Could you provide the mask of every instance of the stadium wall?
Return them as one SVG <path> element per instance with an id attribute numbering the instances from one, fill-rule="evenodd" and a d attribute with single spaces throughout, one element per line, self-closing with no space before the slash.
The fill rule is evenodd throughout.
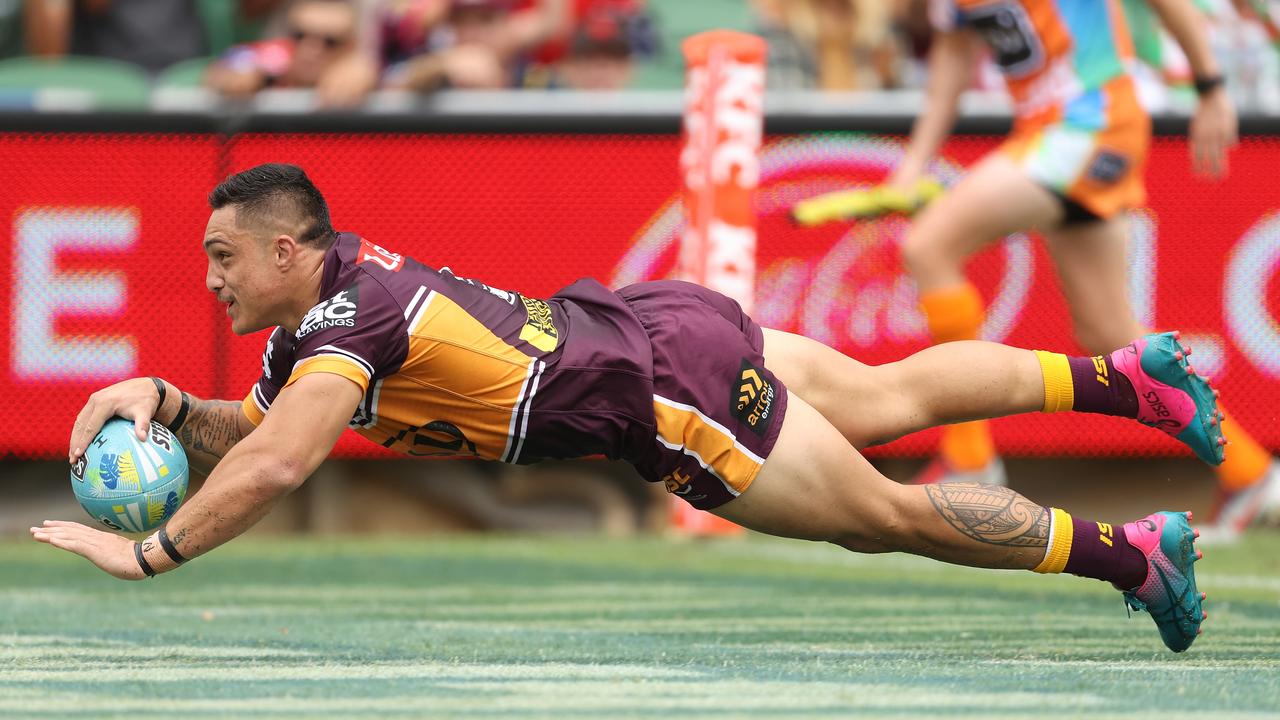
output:
<path id="1" fill-rule="evenodd" d="M 681 217 L 678 169 L 678 117 L 335 115 L 0 115 L 0 273 L 9 280 L 0 304 L 11 325 L 1 345 L 1 455 L 23 458 L 60 457 L 74 416 L 90 391 L 125 377 L 157 373 L 200 396 L 241 398 L 259 373 L 264 335 L 236 338 L 203 283 L 205 260 L 199 246 L 207 213 L 205 194 L 225 175 L 263 161 L 303 164 L 329 198 L 336 224 L 429 264 L 532 295 L 545 296 L 583 275 L 613 286 L 665 276 L 672 268 Z M 1150 201 L 1133 219 L 1131 296 L 1142 319 L 1153 327 L 1182 329 L 1195 343 L 1197 368 L 1214 376 L 1230 408 L 1272 451 L 1280 448 L 1273 408 L 1280 404 L 1280 291 L 1271 280 L 1280 268 L 1280 198 L 1271 172 L 1280 164 L 1280 120 L 1246 119 L 1243 145 L 1225 182 L 1209 182 L 1191 176 L 1183 121 L 1163 120 L 1147 171 Z M 887 362 L 926 345 L 925 327 L 894 250 L 905 224 L 897 220 L 805 230 L 792 227 L 785 211 L 797 199 L 851 184 L 875 182 L 897 160 L 910 123 L 907 117 L 832 118 L 770 115 L 761 163 L 757 314 L 763 324 L 816 337 L 868 363 Z M 1020 346 L 1077 351 L 1048 257 L 1034 238 L 1013 236 L 973 261 L 970 273 L 992 307 L 985 336 Z M 1014 456 L 1182 455 L 1177 445 L 1130 423 L 1034 416 L 996 422 L 995 435 L 1003 454 Z M 964 120 L 933 170 L 948 182 L 997 143 L 1008 122 L 1000 117 Z M 885 456 L 924 455 L 936 440 L 926 432 L 874 451 Z M 337 448 L 344 457 L 380 457 L 382 450 L 350 435 Z"/>

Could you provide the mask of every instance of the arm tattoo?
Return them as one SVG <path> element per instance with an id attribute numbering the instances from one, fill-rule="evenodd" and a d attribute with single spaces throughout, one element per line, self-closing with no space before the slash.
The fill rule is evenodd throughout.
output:
<path id="1" fill-rule="evenodd" d="M 208 458 L 206 463 L 210 468 L 230 450 L 242 437 L 239 427 L 238 416 L 240 404 L 233 401 L 205 400 L 197 400 L 193 404 L 187 418 L 178 432 L 179 439 L 188 453 L 202 454 Z"/>
<path id="2" fill-rule="evenodd" d="M 1047 509 L 1032 502 L 1008 488 L 954 483 L 931 485 L 926 488 L 927 495 L 938 512 L 954 528 L 976 541 L 988 544 L 1021 547 L 1047 547 L 1051 517 Z"/>

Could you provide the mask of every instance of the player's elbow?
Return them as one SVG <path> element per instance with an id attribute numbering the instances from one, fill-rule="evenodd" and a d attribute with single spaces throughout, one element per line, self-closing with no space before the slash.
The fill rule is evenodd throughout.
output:
<path id="1" fill-rule="evenodd" d="M 268 456 L 263 456 L 255 459 L 254 466 L 255 486 L 259 488 L 263 495 L 269 497 L 277 497 L 289 494 L 302 485 L 310 474 L 310 469 L 302 459 L 286 454 L 274 453 Z"/>

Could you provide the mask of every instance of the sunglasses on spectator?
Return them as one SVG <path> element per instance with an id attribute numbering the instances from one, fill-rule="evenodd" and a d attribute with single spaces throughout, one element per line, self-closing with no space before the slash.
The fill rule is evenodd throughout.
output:
<path id="1" fill-rule="evenodd" d="M 303 29 L 295 28 L 290 30 L 290 36 L 294 42 L 301 44 L 308 39 L 314 39 L 320 41 L 326 49 L 333 50 L 345 45 L 348 41 L 348 37 L 316 32 L 309 32 Z"/>

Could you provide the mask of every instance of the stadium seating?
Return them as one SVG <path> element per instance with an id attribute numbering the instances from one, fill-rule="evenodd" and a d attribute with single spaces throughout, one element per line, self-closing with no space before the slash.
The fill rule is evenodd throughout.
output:
<path id="1" fill-rule="evenodd" d="M 72 105 L 107 110 L 139 110 L 147 108 L 150 94 L 150 79 L 142 69 L 132 64 L 105 59 L 69 56 L 56 60 L 45 60 L 25 56 L 0 60 L 0 106 L 38 108 L 55 101 L 59 106 Z M 71 91 L 66 96 L 59 91 Z"/>

